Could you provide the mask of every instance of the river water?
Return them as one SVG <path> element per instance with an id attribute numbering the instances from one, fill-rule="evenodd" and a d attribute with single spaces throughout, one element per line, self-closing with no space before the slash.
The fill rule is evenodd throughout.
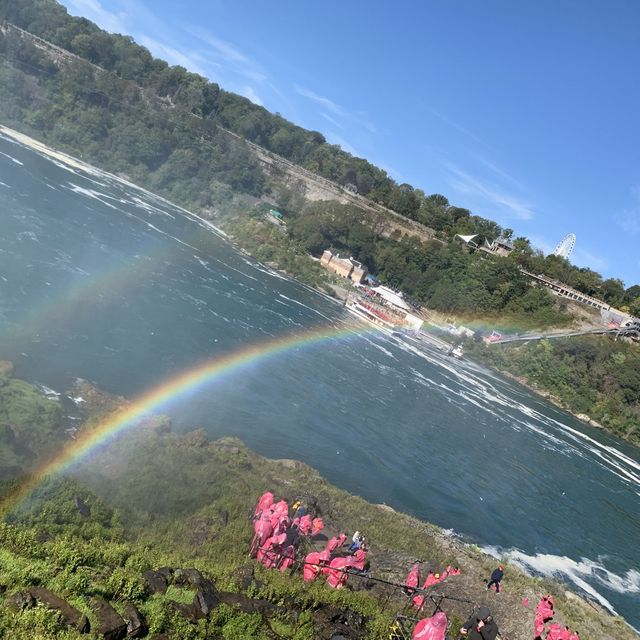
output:
<path id="1" fill-rule="evenodd" d="M 165 201 L 99 171 L 45 155 L 0 134 L 0 358 L 14 360 L 18 376 L 63 392 L 76 377 L 89 379 L 107 391 L 133 397 L 210 358 L 226 356 L 271 339 L 291 337 L 290 347 L 250 360 L 164 407 L 178 430 L 204 426 L 212 437 L 235 434 L 262 455 L 302 459 L 342 488 L 435 523 L 496 554 L 505 554 L 528 570 L 568 581 L 640 629 L 640 452 L 581 423 L 522 388 L 467 361 L 455 361 L 438 351 L 403 338 L 358 331 L 345 335 L 343 330 L 357 322 L 337 303 L 266 268 L 235 250 L 214 228 Z M 303 342 L 294 337 L 312 328 L 336 337 Z"/>

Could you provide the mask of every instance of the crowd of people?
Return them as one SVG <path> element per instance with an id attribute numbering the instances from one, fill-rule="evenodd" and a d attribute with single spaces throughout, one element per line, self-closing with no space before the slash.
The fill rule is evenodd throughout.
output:
<path id="1" fill-rule="evenodd" d="M 285 500 L 276 501 L 272 492 L 265 492 L 260 498 L 253 514 L 254 534 L 250 550 L 250 555 L 257 558 L 264 566 L 284 572 L 300 559 L 298 555 L 302 541 L 314 538 L 325 527 L 322 518 L 307 512 L 307 508 L 299 501 L 289 506 Z M 356 531 L 348 548 L 343 548 L 348 537 L 342 533 L 329 539 L 323 550 L 307 553 L 301 563 L 303 568 L 303 581 L 308 582 L 322 576 L 330 587 L 340 589 L 345 585 L 350 575 L 364 572 L 368 554 L 365 539 L 360 532 Z"/>
<path id="2" fill-rule="evenodd" d="M 306 506 L 299 500 L 290 505 L 284 500 L 276 500 L 272 492 L 267 491 L 260 498 L 253 514 L 254 533 L 249 553 L 266 567 L 284 572 L 298 562 L 302 567 L 302 576 L 305 583 L 323 578 L 329 587 L 337 589 L 343 588 L 351 575 L 366 575 L 368 550 L 366 538 L 358 530 L 347 545 L 347 535 L 341 533 L 330 538 L 322 550 L 308 551 L 310 543 L 328 539 L 318 534 L 324 529 L 324 523 L 317 510 Z M 420 562 L 416 562 L 409 571 L 404 582 L 404 593 L 411 598 L 411 606 L 419 616 L 425 605 L 426 591 L 453 576 L 460 575 L 460 568 L 449 565 L 441 571 L 429 570 L 421 586 Z M 534 640 L 580 640 L 579 633 L 554 622 L 554 600 L 552 595 L 544 595 L 536 607 L 534 626 Z M 494 640 L 498 634 L 498 628 L 488 608 L 483 606 L 476 609 L 459 631 L 460 635 L 471 640 Z M 445 640 L 448 623 L 446 613 L 438 611 L 432 616 L 418 620 L 411 635 L 414 640 Z M 500 593 L 500 583 L 504 574 L 504 566 L 500 565 L 486 582 L 488 588 Z"/>
<path id="3" fill-rule="evenodd" d="M 412 597 L 412 604 L 419 612 L 423 609 L 425 598 L 424 593 L 418 593 L 414 594 L 420 582 L 420 563 L 415 563 L 407 575 L 405 582 L 405 593 Z M 449 565 L 441 572 L 435 572 L 430 569 L 426 578 L 419 591 L 423 591 L 445 581 L 450 576 L 460 575 L 460 568 Z"/>
<path id="4" fill-rule="evenodd" d="M 538 603 L 536 610 L 534 621 L 534 640 L 542 640 L 544 637 L 547 640 L 580 640 L 579 632 L 570 630 L 568 627 L 552 621 L 555 615 L 554 608 L 554 597 L 549 594 L 542 597 Z M 546 636 L 544 635 L 546 630 Z"/>

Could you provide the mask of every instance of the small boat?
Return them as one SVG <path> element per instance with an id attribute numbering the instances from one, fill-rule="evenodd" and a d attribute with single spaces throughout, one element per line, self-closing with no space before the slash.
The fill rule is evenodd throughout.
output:
<path id="1" fill-rule="evenodd" d="M 458 359 L 463 357 L 464 353 L 462 344 L 460 344 L 455 347 L 450 349 L 448 356 L 449 355 L 450 355 Z"/>
<path id="2" fill-rule="evenodd" d="M 372 306 L 352 299 L 347 301 L 346 305 L 346 309 L 368 323 L 388 333 L 392 333 L 396 329 L 396 325 L 383 316 L 379 311 Z"/>

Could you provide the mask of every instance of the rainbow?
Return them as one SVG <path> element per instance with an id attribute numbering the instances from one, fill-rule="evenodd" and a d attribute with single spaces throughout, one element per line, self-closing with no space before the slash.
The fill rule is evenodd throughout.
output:
<path id="1" fill-rule="evenodd" d="M 96 451 L 118 435 L 136 427 L 149 414 L 160 411 L 179 400 L 203 387 L 219 382 L 230 376 L 295 349 L 312 347 L 325 342 L 358 338 L 366 334 L 379 333 L 377 329 L 346 327 L 324 327 L 261 342 L 206 361 L 167 380 L 138 397 L 125 407 L 110 414 L 94 427 L 67 443 L 58 453 L 39 468 L 4 501 L 1 508 L 5 513 L 13 509 L 28 498 L 34 490 L 47 478 L 61 473 Z"/>

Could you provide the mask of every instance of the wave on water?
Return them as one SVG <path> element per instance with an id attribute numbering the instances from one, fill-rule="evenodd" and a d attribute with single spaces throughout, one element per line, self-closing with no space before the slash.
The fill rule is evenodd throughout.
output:
<path id="1" fill-rule="evenodd" d="M 448 400 L 453 396 L 457 396 L 504 423 L 510 424 L 513 429 L 520 431 L 526 430 L 537 435 L 544 443 L 544 447 L 566 455 L 587 456 L 597 464 L 636 488 L 640 488 L 640 463 L 613 446 L 599 441 L 582 431 L 570 426 L 566 422 L 542 412 L 524 403 L 531 396 L 521 393 L 522 402 L 514 400 L 511 391 L 517 387 L 495 376 L 487 376 L 485 371 L 468 362 L 454 360 L 445 356 L 441 352 L 426 348 L 422 344 L 418 347 L 405 341 L 398 341 L 397 347 L 438 367 L 445 382 L 438 382 L 424 376 L 416 376 L 416 369 L 410 368 L 415 383 L 441 391 Z"/>
<path id="2" fill-rule="evenodd" d="M 35 382 L 37 387 L 45 397 L 49 399 L 55 400 L 62 394 L 56 391 L 45 385 L 41 383 Z"/>
<path id="3" fill-rule="evenodd" d="M 25 165 L 24 164 L 24 163 L 10 155 L 3 152 L 0 152 L 0 155 L 4 156 L 12 161 L 17 164 L 21 166 Z"/>
<path id="4" fill-rule="evenodd" d="M 518 549 L 503 550 L 493 546 L 486 546 L 481 548 L 483 552 L 498 559 L 508 558 L 510 562 L 517 566 L 530 575 L 535 574 L 567 581 L 573 584 L 581 591 L 591 597 L 613 614 L 618 615 L 612 604 L 597 590 L 595 585 L 599 585 L 611 591 L 622 594 L 640 593 L 640 572 L 634 568 L 628 570 L 622 574 L 618 574 L 606 568 L 602 559 L 594 560 L 587 558 L 582 558 L 578 561 L 567 557 L 541 553 L 542 554 L 529 555 Z"/>
<path id="5" fill-rule="evenodd" d="M 289 297 L 279 292 L 279 297 L 284 299 L 290 302 L 300 306 L 316 314 L 329 321 L 329 322 L 333 322 L 333 319 L 314 308 L 299 301 Z"/>

